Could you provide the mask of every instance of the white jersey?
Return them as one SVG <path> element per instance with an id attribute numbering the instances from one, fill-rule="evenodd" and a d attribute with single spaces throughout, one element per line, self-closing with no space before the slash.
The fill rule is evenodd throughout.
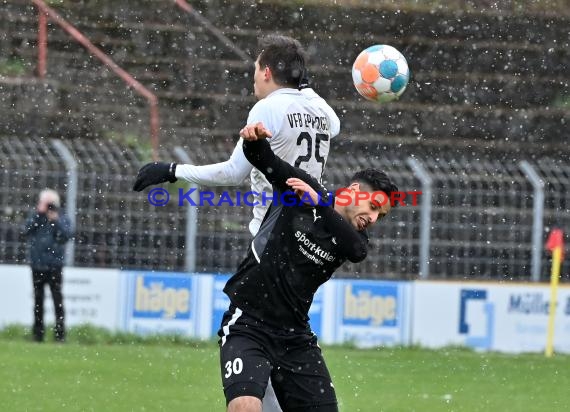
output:
<path id="1" fill-rule="evenodd" d="M 272 133 L 272 137 L 268 140 L 275 154 L 287 162 L 304 170 L 320 181 L 328 157 L 331 139 L 340 133 L 340 121 L 332 108 L 310 88 L 302 89 L 280 88 L 256 103 L 249 113 L 247 124 L 262 122 L 266 129 Z M 241 184 L 250 172 L 252 191 L 260 194 L 255 200 L 259 203 L 253 209 L 254 216 L 249 226 L 250 232 L 255 236 L 271 202 L 262 202 L 262 192 L 267 200 L 272 198 L 272 186 L 258 170 L 254 169 L 244 156 L 242 146 L 244 140 L 240 139 L 228 161 L 207 166 L 177 165 L 175 176 L 201 185 L 224 186 Z"/>

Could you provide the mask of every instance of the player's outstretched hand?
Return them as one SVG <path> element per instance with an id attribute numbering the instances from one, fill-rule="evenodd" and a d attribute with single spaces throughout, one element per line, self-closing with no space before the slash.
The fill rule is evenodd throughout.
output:
<path id="1" fill-rule="evenodd" d="M 315 190 L 308 184 L 302 180 L 298 178 L 289 178 L 286 180 L 286 184 L 291 187 L 296 194 L 302 199 L 306 199 L 308 200 L 305 194 L 309 196 L 312 201 L 312 205 L 314 206 L 319 204 L 319 196 Z"/>
<path id="2" fill-rule="evenodd" d="M 137 175 L 136 180 L 133 186 L 133 191 L 141 191 L 148 186 L 168 182 L 174 183 L 177 179 L 175 176 L 176 163 L 152 162 L 145 165 L 140 169 Z"/>
<path id="3" fill-rule="evenodd" d="M 249 141 L 253 141 L 272 137 L 272 133 L 264 127 L 263 122 L 256 122 L 258 123 L 253 123 L 245 126 L 244 128 L 240 130 L 239 135 L 245 140 Z"/>

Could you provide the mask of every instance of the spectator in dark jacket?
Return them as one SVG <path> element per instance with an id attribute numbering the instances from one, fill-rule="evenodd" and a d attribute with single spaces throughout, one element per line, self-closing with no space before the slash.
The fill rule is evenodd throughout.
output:
<path id="1" fill-rule="evenodd" d="M 33 336 L 35 341 L 42 342 L 44 338 L 44 294 L 45 284 L 49 285 L 55 309 L 55 340 L 62 343 L 65 339 L 64 312 L 62 289 L 62 272 L 64 261 L 65 244 L 72 236 L 69 220 L 60 212 L 60 197 L 54 190 L 46 189 L 40 193 L 38 203 L 35 210 L 31 212 L 23 230 L 28 239 L 30 261 L 32 273 L 34 292 L 34 315 Z"/>

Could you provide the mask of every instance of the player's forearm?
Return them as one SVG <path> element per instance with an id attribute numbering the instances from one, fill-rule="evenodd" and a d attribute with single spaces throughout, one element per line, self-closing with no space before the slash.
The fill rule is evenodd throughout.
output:
<path id="1" fill-rule="evenodd" d="M 267 175 L 271 173 L 273 167 L 278 164 L 279 160 L 272 150 L 269 143 L 264 139 L 251 141 L 244 140 L 243 145 L 243 151 L 246 158 L 251 164 L 269 178 Z"/>
<path id="2" fill-rule="evenodd" d="M 338 249 L 350 262 L 359 262 L 365 259 L 367 255 L 367 241 L 364 235 L 356 230 L 354 227 L 330 206 L 317 206 L 319 213 L 324 220 L 327 228 L 332 235 L 337 238 Z"/>
<path id="3" fill-rule="evenodd" d="M 234 167 L 231 163 L 227 162 L 218 163 L 210 165 L 198 166 L 183 164 L 177 165 L 175 173 L 176 178 L 180 178 L 200 185 L 211 186 L 233 186 L 241 184 L 245 179 L 251 169 Z"/>
<path id="4" fill-rule="evenodd" d="M 307 173 L 301 169 L 293 166 L 276 156 L 267 140 L 258 140 L 254 141 L 244 141 L 243 146 L 243 150 L 246 158 L 254 167 L 261 171 L 270 183 L 276 186 L 281 190 L 291 190 L 286 183 L 287 179 L 294 177 L 301 179 L 319 193 L 324 193 L 325 189 L 312 177 Z"/>

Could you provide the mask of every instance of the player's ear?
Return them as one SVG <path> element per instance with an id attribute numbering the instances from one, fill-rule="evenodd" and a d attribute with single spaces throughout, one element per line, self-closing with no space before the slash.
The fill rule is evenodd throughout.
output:
<path id="1" fill-rule="evenodd" d="M 271 80 L 272 76 L 272 74 L 271 70 L 267 65 L 264 69 L 264 79 L 267 80 Z"/>
<path id="2" fill-rule="evenodd" d="M 350 184 L 349 189 L 354 191 L 357 192 L 360 190 L 360 183 L 356 182 L 354 182 Z"/>

